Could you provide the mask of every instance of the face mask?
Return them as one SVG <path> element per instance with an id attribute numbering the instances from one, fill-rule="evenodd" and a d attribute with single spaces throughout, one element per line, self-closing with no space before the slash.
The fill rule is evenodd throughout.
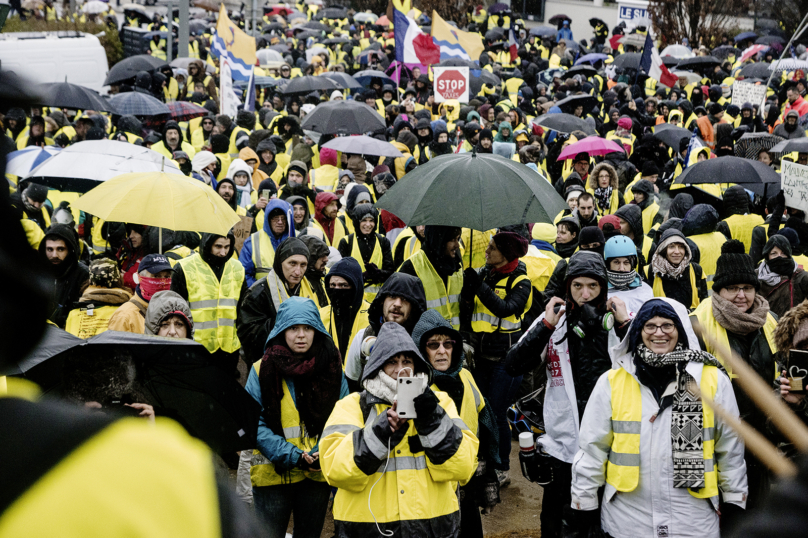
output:
<path id="1" fill-rule="evenodd" d="M 339 308 L 350 306 L 355 294 L 354 290 L 350 289 L 327 288 L 327 293 L 333 306 Z"/>
<path id="2" fill-rule="evenodd" d="M 139 284 L 140 294 L 145 300 L 150 301 L 154 294 L 160 291 L 165 291 L 170 289 L 171 282 L 171 278 L 163 278 L 145 277 L 141 276 Z"/>
<path id="3" fill-rule="evenodd" d="M 766 262 L 771 271 L 779 275 L 785 276 L 789 276 L 793 273 L 795 264 L 793 260 L 794 259 L 782 257 L 777 258 L 773 259 Z"/>
<path id="4" fill-rule="evenodd" d="M 193 166 L 191 162 L 185 162 L 179 166 L 183 174 L 187 176 L 190 176 L 192 172 L 192 166 Z"/>

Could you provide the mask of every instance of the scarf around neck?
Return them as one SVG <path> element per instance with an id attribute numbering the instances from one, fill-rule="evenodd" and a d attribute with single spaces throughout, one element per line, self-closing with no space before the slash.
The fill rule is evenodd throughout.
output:
<path id="1" fill-rule="evenodd" d="M 726 330 L 735 334 L 742 335 L 747 335 L 763 327 L 767 320 L 767 316 L 770 309 L 769 304 L 760 294 L 756 294 L 752 307 L 748 312 L 742 312 L 730 301 L 723 298 L 718 294 L 713 294 L 712 299 L 712 312 L 717 322 Z"/>
<path id="2" fill-rule="evenodd" d="M 607 269 L 607 277 L 609 288 L 610 290 L 621 291 L 625 291 L 639 287 L 642 283 L 642 281 L 639 277 L 637 271 L 633 270 L 629 272 L 616 272 Z"/>
<path id="3" fill-rule="evenodd" d="M 371 378 L 366 379 L 363 383 L 363 388 L 372 395 L 387 402 L 392 405 L 396 399 L 397 393 L 397 381 L 380 370 L 378 374 Z M 426 374 L 422 372 L 415 375 L 414 377 L 420 379 L 427 379 Z"/>
<path id="4" fill-rule="evenodd" d="M 679 237 L 672 237 L 661 243 L 657 248 L 651 262 L 652 270 L 653 274 L 666 277 L 677 281 L 685 272 L 690 264 L 692 257 L 689 245 L 685 242 L 679 241 L 675 241 Z M 670 263 L 666 257 L 661 253 L 665 253 L 668 246 L 675 242 L 685 245 L 685 255 L 680 263 L 676 266 Z"/>
<path id="5" fill-rule="evenodd" d="M 610 186 L 605 188 L 599 187 L 595 189 L 594 194 L 597 201 L 598 206 L 601 211 L 609 211 L 611 203 L 611 196 L 614 187 Z"/>

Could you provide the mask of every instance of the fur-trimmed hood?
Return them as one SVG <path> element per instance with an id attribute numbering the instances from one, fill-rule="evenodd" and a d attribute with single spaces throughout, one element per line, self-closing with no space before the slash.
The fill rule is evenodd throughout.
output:
<path id="1" fill-rule="evenodd" d="M 611 179 L 611 186 L 614 190 L 618 188 L 618 176 L 614 167 L 606 162 L 601 162 L 595 166 L 588 178 L 587 187 L 593 190 L 598 188 L 597 179 L 601 170 L 605 170 L 609 172 Z"/>
<path id="2" fill-rule="evenodd" d="M 792 342 L 794 336 L 797 332 L 801 323 L 808 318 L 808 299 L 791 309 L 780 318 L 774 333 L 775 343 L 778 349 L 784 352 L 793 348 Z"/>

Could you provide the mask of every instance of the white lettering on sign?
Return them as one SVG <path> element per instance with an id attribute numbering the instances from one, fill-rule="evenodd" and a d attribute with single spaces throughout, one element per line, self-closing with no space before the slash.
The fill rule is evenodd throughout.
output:
<path id="1" fill-rule="evenodd" d="M 435 102 L 440 103 L 449 100 L 456 100 L 462 103 L 467 103 L 469 99 L 469 67 L 433 67 L 435 94 Z"/>
<path id="2" fill-rule="evenodd" d="M 798 209 L 808 213 L 808 166 L 802 165 L 783 160 L 782 162 L 781 175 L 781 188 L 784 194 L 787 207 Z"/>

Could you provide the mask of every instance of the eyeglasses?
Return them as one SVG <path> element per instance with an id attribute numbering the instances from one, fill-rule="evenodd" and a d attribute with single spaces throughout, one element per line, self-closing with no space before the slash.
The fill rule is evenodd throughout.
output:
<path id="1" fill-rule="evenodd" d="M 643 331 L 648 335 L 655 334 L 658 329 L 661 329 L 664 334 L 671 334 L 676 328 L 673 323 L 664 323 L 660 325 L 652 324 L 653 323 L 648 323 L 643 326 Z"/>
<path id="2" fill-rule="evenodd" d="M 727 286 L 725 289 L 730 293 L 734 295 L 741 291 L 745 294 L 749 294 L 755 291 L 755 287 L 750 285 L 742 286 L 736 286 Z"/>
<path id="3" fill-rule="evenodd" d="M 442 345 L 446 351 L 450 351 L 454 348 L 455 341 L 451 340 L 445 340 L 440 342 L 434 341 L 430 341 L 425 344 L 426 348 L 432 351 L 437 351 Z"/>

